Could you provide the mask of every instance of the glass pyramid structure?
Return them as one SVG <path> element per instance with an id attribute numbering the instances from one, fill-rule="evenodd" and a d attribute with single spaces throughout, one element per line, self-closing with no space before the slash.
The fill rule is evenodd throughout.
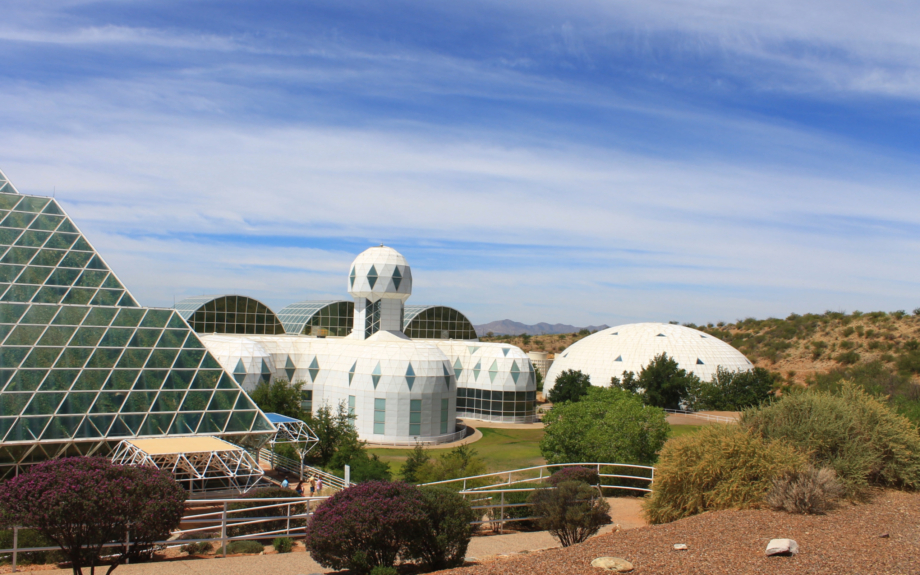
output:
<path id="1" fill-rule="evenodd" d="M 218 435 L 237 443 L 255 444 L 275 430 L 231 375 L 225 372 L 176 310 L 141 307 L 53 198 L 21 195 L 0 171 L 0 480 L 18 472 L 22 466 L 65 455 L 107 455 L 120 440 L 128 438 L 200 435 Z"/>

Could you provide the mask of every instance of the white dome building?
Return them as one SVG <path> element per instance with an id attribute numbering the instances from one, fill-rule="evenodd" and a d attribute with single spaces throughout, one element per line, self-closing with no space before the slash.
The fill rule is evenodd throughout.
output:
<path id="1" fill-rule="evenodd" d="M 348 292 L 354 298 L 352 331 L 345 337 L 324 337 L 322 320 L 316 333 L 304 329 L 317 310 L 326 308 L 331 302 L 306 302 L 288 307 L 278 322 L 294 332 L 283 334 L 249 329 L 249 323 L 231 323 L 222 333 L 201 335 L 202 342 L 246 391 L 251 391 L 261 382 L 277 378 L 302 384 L 302 408 L 312 412 L 324 405 L 346 404 L 353 415 L 360 438 L 373 443 L 442 443 L 457 440 L 465 431 L 457 428 L 457 417 L 506 422 L 534 422 L 536 386 L 533 368 L 526 354 L 515 346 L 477 341 L 471 323 L 455 310 L 441 306 L 413 306 L 407 314 L 405 303 L 412 293 L 412 272 L 404 257 L 392 248 L 381 246 L 368 249 L 357 256 L 349 270 Z M 179 305 L 194 315 L 208 298 L 193 298 Z M 340 335 L 342 306 L 338 306 L 335 330 Z M 207 315 L 200 325 L 210 328 Z M 421 339 L 410 338 L 406 330 Z"/>
<path id="2" fill-rule="evenodd" d="M 612 327 L 591 335 L 577 342 L 556 357 L 546 376 L 544 392 L 548 393 L 552 388 L 558 375 L 564 370 L 578 370 L 589 375 L 594 386 L 609 386 L 612 377 L 620 378 L 627 370 L 637 374 L 657 356 L 663 352 L 678 362 L 680 368 L 693 373 L 702 380 L 709 381 L 719 366 L 732 371 L 753 369 L 753 365 L 742 353 L 719 339 L 694 329 L 678 325 L 655 323 L 638 323 Z"/>

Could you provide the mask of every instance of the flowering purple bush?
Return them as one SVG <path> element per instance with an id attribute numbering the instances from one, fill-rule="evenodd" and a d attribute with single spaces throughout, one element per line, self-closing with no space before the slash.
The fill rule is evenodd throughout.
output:
<path id="1" fill-rule="evenodd" d="M 426 532 L 428 523 L 423 496 L 417 488 L 401 482 L 369 481 L 336 493 L 319 507 L 307 527 L 305 543 L 314 560 L 326 567 L 337 569 L 349 569 L 357 573 L 368 573 L 376 566 L 391 567 L 399 558 L 408 559 L 408 545 Z"/>
<path id="2" fill-rule="evenodd" d="M 557 486 L 561 483 L 569 481 L 574 481 L 586 483 L 590 485 L 597 485 L 599 482 L 599 476 L 596 470 L 585 467 L 574 466 L 563 468 L 557 471 L 547 479 L 552 486 Z"/>
<path id="3" fill-rule="evenodd" d="M 102 457 L 75 457 L 47 461 L 34 466 L 26 472 L 0 485 L 0 504 L 5 522 L 34 528 L 60 547 L 71 562 L 74 574 L 81 575 L 83 566 L 89 566 L 92 574 L 100 560 L 104 543 L 123 543 L 129 528 L 132 544 L 106 548 L 105 555 L 114 554 L 108 574 L 128 558 L 137 558 L 151 553 L 153 541 L 167 538 L 170 531 L 179 525 L 184 509 L 185 492 L 169 475 L 155 468 L 116 465 Z"/>

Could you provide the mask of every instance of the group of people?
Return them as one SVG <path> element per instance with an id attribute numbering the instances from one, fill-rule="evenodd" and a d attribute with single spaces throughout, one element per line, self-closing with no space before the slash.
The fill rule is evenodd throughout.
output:
<path id="1" fill-rule="evenodd" d="M 308 480 L 307 479 L 306 485 L 309 489 L 309 496 L 312 497 L 319 494 L 323 487 L 322 478 L 312 474 Z M 302 480 L 296 485 L 295 492 L 300 496 L 305 496 L 305 484 Z M 281 483 L 281 488 L 289 488 L 289 483 L 286 478 Z"/>

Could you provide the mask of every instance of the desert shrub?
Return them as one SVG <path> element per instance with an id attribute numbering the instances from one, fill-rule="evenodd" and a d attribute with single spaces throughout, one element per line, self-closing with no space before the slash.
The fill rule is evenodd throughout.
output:
<path id="1" fill-rule="evenodd" d="M 813 375 L 807 380 L 811 388 L 827 392 L 838 392 L 844 381 L 850 381 L 868 393 L 887 403 L 897 411 L 916 424 L 920 424 L 920 386 L 914 384 L 910 376 L 892 369 L 885 364 L 883 355 L 883 361 L 876 361 L 844 367 L 839 367 L 830 371 Z"/>
<path id="2" fill-rule="evenodd" d="M 597 533 L 601 526 L 610 522 L 609 513 L 609 505 L 597 489 L 579 481 L 561 482 L 556 488 L 546 488 L 535 491 L 531 497 L 534 514 L 540 517 L 537 521 L 542 529 L 550 532 L 565 547 L 585 541 L 589 537 Z"/>
<path id="3" fill-rule="evenodd" d="M 423 496 L 417 488 L 401 482 L 370 481 L 338 492 L 320 505 L 306 528 L 306 546 L 313 559 L 324 566 L 336 569 L 347 569 L 363 574 L 378 566 L 393 566 L 397 559 L 409 557 L 408 545 L 422 535 L 428 524 Z"/>
<path id="4" fill-rule="evenodd" d="M 835 361 L 841 364 L 846 365 L 850 365 L 855 364 L 859 362 L 861 357 L 860 354 L 854 351 L 848 351 L 839 354 L 834 357 Z"/>
<path id="5" fill-rule="evenodd" d="M 398 575 L 398 572 L 396 568 L 391 566 L 381 566 L 383 565 L 374 567 L 371 571 L 369 575 Z"/>
<path id="6" fill-rule="evenodd" d="M 371 481 L 389 481 L 392 477 L 389 464 L 383 461 L 375 454 L 368 454 L 363 442 L 352 441 L 342 443 L 329 461 L 328 469 L 337 475 L 344 476 L 344 466 L 348 465 L 351 470 L 351 480 L 356 483 Z"/>
<path id="7" fill-rule="evenodd" d="M 791 446 L 778 441 L 767 441 L 746 429 L 736 425 L 710 425 L 691 435 L 673 438 L 666 443 L 660 454 L 651 495 L 644 504 L 645 513 L 650 523 L 665 523 L 706 511 L 733 508 L 744 508 L 759 503 L 772 487 L 773 478 L 802 469 L 807 463 L 806 458 Z"/>
<path id="8" fill-rule="evenodd" d="M 462 566 L 473 530 L 470 523 L 476 520 L 476 514 L 462 496 L 449 489 L 434 487 L 420 488 L 423 501 L 424 512 L 427 517 L 427 525 L 409 545 L 409 554 L 420 561 L 426 570 L 440 570 Z"/>
<path id="9" fill-rule="evenodd" d="M 827 511 L 836 499 L 844 493 L 844 488 L 837 478 L 834 469 L 826 468 L 817 469 L 809 465 L 800 471 L 795 471 L 774 479 L 773 487 L 764 500 L 766 504 L 778 510 L 783 510 L 790 513 L 813 514 L 821 514 Z"/>
<path id="10" fill-rule="evenodd" d="M 896 366 L 900 372 L 916 374 L 920 373 L 920 351 L 907 349 L 909 350 L 897 356 Z M 917 340 L 911 340 L 914 342 Z"/>
<path id="11" fill-rule="evenodd" d="M 288 537 L 279 537 L 272 540 L 272 545 L 276 552 L 281 553 L 290 553 L 293 548 L 293 540 Z"/>
<path id="12" fill-rule="evenodd" d="M 548 393 L 547 397 L 548 401 L 554 404 L 559 404 L 569 401 L 579 401 L 587 392 L 591 388 L 590 376 L 577 370 L 563 370 L 555 379 L 553 387 Z"/>
<path id="13" fill-rule="evenodd" d="M 920 488 L 920 436 L 916 426 L 881 402 L 850 382 L 842 382 L 838 391 L 834 393 L 811 391 L 789 394 L 773 405 L 743 414 L 741 423 L 766 439 L 784 441 L 810 455 L 815 466 L 833 468 L 850 496 L 858 495 L 865 487 L 872 485 L 915 489 Z"/>
<path id="14" fill-rule="evenodd" d="M 260 554 L 264 552 L 264 546 L 260 542 L 253 540 L 242 540 L 238 541 L 232 541 L 227 544 L 226 549 L 226 554 Z M 223 554 L 223 547 L 220 547 L 217 552 L 219 554 Z"/>
<path id="15" fill-rule="evenodd" d="M 563 482 L 570 481 L 577 481 L 592 485 L 597 485 L 601 482 L 597 469 L 577 466 L 572 466 L 560 469 L 553 473 L 547 480 L 550 485 L 555 486 Z"/>
<path id="16" fill-rule="evenodd" d="M 79 574 L 84 566 L 93 567 L 100 563 L 104 544 L 111 542 L 121 542 L 130 527 L 132 545 L 104 549 L 110 560 L 110 571 L 128 559 L 145 559 L 151 556 L 154 542 L 168 537 L 171 530 L 178 526 L 184 511 L 185 492 L 168 474 L 155 468 L 116 465 L 101 457 L 73 457 L 47 461 L 34 466 L 25 473 L 0 484 L 0 504 L 6 524 L 29 525 L 60 547 L 71 562 L 75 574 Z"/>
<path id="17" fill-rule="evenodd" d="M 67 560 L 61 551 L 48 551 L 18 552 L 17 563 L 21 565 L 39 564 L 55 564 Z M 17 542 L 19 548 L 40 547 L 52 547 L 56 546 L 55 542 L 45 537 L 35 529 L 18 529 Z M 13 547 L 13 530 L 0 530 L 0 548 L 8 549 Z M 11 554 L 3 561 L 11 563 Z"/>
<path id="18" fill-rule="evenodd" d="M 540 450 L 548 463 L 605 462 L 640 464 L 652 464 L 657 458 L 657 454 L 668 437 L 669 429 L 664 410 L 645 405 L 639 397 L 629 392 L 614 388 L 604 388 L 592 387 L 581 401 L 554 406 L 552 410 L 544 416 L 545 432 L 540 444 Z"/>
<path id="19" fill-rule="evenodd" d="M 235 537 L 269 531 L 284 530 L 288 524 L 288 508 L 291 516 L 305 513 L 307 507 L 302 503 L 293 503 L 289 506 L 283 505 L 259 509 L 251 509 L 261 507 L 269 503 L 251 502 L 229 504 L 228 511 L 234 511 L 227 516 L 232 521 L 243 521 L 248 518 L 261 517 L 279 517 L 279 519 L 228 527 L 227 532 L 229 537 Z M 257 490 L 247 495 L 247 498 L 260 499 L 293 498 L 299 497 L 293 489 L 277 488 L 273 487 Z M 302 519 L 290 519 L 291 528 L 300 528 L 306 525 L 306 521 Z"/>
<path id="20" fill-rule="evenodd" d="M 189 555 L 203 555 L 209 553 L 213 548 L 213 543 L 209 541 L 203 541 L 199 542 L 194 542 L 183 545 L 180 547 L 180 551 L 185 552 Z"/>

